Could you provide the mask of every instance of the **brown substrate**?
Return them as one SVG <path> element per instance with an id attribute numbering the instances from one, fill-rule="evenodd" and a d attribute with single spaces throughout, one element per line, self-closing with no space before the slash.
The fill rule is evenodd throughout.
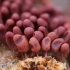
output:
<path id="1" fill-rule="evenodd" d="M 42 57 L 40 56 L 41 57 L 37 56 L 39 57 L 27 58 L 23 58 L 21 61 L 19 58 L 15 57 L 13 52 L 6 47 L 8 46 L 1 45 L 0 50 L 0 70 L 68 70 L 66 66 L 66 62 L 62 62 L 64 63 L 58 61 L 50 56 L 44 57 Z"/>

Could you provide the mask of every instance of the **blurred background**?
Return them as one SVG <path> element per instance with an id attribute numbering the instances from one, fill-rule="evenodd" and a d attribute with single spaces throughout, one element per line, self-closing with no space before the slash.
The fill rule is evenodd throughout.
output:
<path id="1" fill-rule="evenodd" d="M 51 1 L 55 6 L 60 8 L 64 13 L 67 17 L 69 22 L 70 22 L 69 18 L 70 20 L 70 8 L 69 10 L 70 4 L 70 0 L 49 0 L 47 1 Z"/>

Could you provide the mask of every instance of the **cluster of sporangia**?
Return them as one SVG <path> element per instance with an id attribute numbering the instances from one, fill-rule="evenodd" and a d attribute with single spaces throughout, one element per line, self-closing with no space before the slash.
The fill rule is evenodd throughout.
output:
<path id="1" fill-rule="evenodd" d="M 38 0 L 2 0 L 0 4 L 0 39 L 1 41 L 6 40 L 6 42 L 9 47 L 10 48 L 15 51 L 18 51 L 22 53 L 26 53 L 30 51 L 35 54 L 36 54 L 36 55 L 40 53 L 41 50 L 43 54 L 44 52 L 44 56 L 45 55 L 49 52 L 51 51 L 55 53 L 58 52 L 59 52 L 64 55 L 67 55 L 69 53 L 70 37 L 70 24 L 67 23 L 66 19 L 61 11 L 61 10 L 58 9 L 52 6 L 52 5 L 45 2 L 47 0 L 41 0 L 39 4 L 38 2 L 37 4 Z"/>

